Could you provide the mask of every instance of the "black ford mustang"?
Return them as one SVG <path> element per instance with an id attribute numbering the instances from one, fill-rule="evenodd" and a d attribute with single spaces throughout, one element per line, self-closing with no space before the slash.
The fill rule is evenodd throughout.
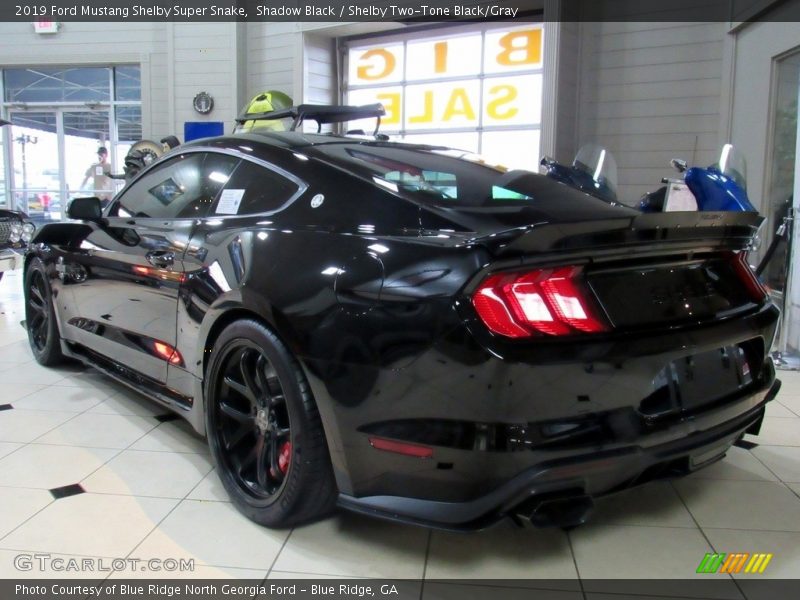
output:
<path id="1" fill-rule="evenodd" d="M 46 224 L 35 236 L 24 263 L 27 323 L 31 348 L 40 364 L 53 365 L 70 356 L 95 367 L 178 412 L 208 437 L 222 482 L 241 511 L 264 526 L 286 526 L 324 515 L 336 505 L 369 514 L 451 528 L 480 528 L 502 517 L 566 526 L 583 522 L 596 496 L 666 474 L 686 473 L 715 461 L 745 432 L 758 433 L 765 405 L 779 390 L 768 352 L 779 315 L 743 258 L 761 220 L 751 213 L 643 213 L 593 197 L 534 173 L 497 169 L 444 148 L 388 142 L 382 138 L 279 132 L 233 134 L 180 146 L 144 170 L 101 212 L 98 199 L 76 199 L 68 209 L 72 222 Z"/>

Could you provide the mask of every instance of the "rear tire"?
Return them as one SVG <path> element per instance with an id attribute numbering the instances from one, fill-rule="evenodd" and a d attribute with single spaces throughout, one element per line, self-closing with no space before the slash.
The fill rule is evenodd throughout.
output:
<path id="1" fill-rule="evenodd" d="M 303 372 L 282 342 L 265 325 L 253 320 L 239 320 L 228 326 L 217 339 L 210 360 L 205 381 L 205 404 L 207 434 L 220 479 L 238 509 L 251 520 L 268 527 L 286 527 L 320 518 L 333 510 L 337 493 L 321 419 Z"/>
<path id="2" fill-rule="evenodd" d="M 38 258 L 33 258 L 25 273 L 25 307 L 26 323 L 29 343 L 34 357 L 39 364 L 50 367 L 62 364 L 65 360 L 61 350 L 61 343 L 52 300 L 52 291 L 44 263 Z"/>

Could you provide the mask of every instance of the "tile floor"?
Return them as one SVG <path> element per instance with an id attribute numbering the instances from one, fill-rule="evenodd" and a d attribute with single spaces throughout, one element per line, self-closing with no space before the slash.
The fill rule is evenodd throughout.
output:
<path id="1" fill-rule="evenodd" d="M 23 317 L 19 273 L 10 273 L 0 283 L 0 427 L 0 577 L 20 577 L 12 558 L 21 552 L 44 552 L 63 557 L 193 558 L 197 566 L 191 577 L 281 578 L 330 576 L 334 577 L 518 579 L 562 579 L 565 590 L 552 592 L 552 598 L 605 598 L 602 578 L 690 578 L 706 552 L 754 551 L 775 553 L 767 577 L 800 577 L 800 373 L 781 373 L 785 388 L 768 409 L 763 431 L 751 449 L 735 447 L 723 461 L 682 480 L 656 482 L 600 501 L 591 523 L 567 533 L 560 530 L 522 530 L 507 526 L 469 535 L 451 534 L 342 514 L 321 522 L 287 531 L 272 531 L 253 525 L 232 508 L 215 474 L 206 445 L 181 421 L 158 419 L 165 411 L 97 374 L 80 368 L 44 369 L 33 363 L 20 321 Z M 429 585 L 425 596 L 459 597 L 458 588 Z M 741 587 L 731 578 L 723 597 L 742 598 Z M 52 572 L 33 571 L 34 576 L 55 576 Z M 60 500 L 50 491 L 65 488 Z M 138 575 L 134 572 L 115 573 L 113 577 Z"/>

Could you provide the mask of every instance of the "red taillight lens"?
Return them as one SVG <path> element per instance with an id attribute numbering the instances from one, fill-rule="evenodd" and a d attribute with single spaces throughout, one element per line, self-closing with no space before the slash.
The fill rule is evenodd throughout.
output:
<path id="1" fill-rule="evenodd" d="M 736 271 L 739 278 L 745 286 L 749 295 L 755 302 L 760 304 L 768 297 L 768 293 L 766 289 L 762 284 L 747 262 L 747 256 L 746 252 L 741 252 L 733 256 L 733 260 Z"/>
<path id="2" fill-rule="evenodd" d="M 556 336 L 607 331 L 610 327 L 595 312 L 580 280 L 581 267 L 569 266 L 550 269 L 543 269 L 522 273 L 493 275 L 486 279 L 475 292 L 472 299 L 473 305 L 486 326 L 495 333 L 512 338 L 528 337 L 536 333 Z"/>

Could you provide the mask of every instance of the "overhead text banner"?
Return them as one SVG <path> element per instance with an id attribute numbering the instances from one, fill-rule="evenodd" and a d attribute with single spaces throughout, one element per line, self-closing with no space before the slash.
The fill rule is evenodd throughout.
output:
<path id="1" fill-rule="evenodd" d="M 388 21 L 409 23 L 422 22 L 453 22 L 499 20 L 508 21 L 605 21 L 739 22 L 750 20 L 800 20 L 800 0 L 657 0 L 563 0 L 557 3 L 549 3 L 546 11 L 543 0 L 215 0 L 4 0 L 0 5 L 0 21 L 15 22 L 44 22 L 61 23 L 79 21 L 133 22 L 138 21 L 220 21 L 329 22 Z"/>
<path id="2" fill-rule="evenodd" d="M 416 20 L 421 21 L 507 19 L 524 19 L 541 12 L 542 0 L 505 0 L 493 2 L 477 2 L 473 0 L 445 1 L 440 0 L 422 1 L 395 0 L 390 2 L 370 0 L 147 0 L 52 0 L 20 2 L 13 0 L 11 4 L 4 3 L 0 9 L 0 20 L 11 21 L 51 20 L 60 22 L 79 21 L 264 21 L 286 22 L 309 21 L 343 22 Z"/>

